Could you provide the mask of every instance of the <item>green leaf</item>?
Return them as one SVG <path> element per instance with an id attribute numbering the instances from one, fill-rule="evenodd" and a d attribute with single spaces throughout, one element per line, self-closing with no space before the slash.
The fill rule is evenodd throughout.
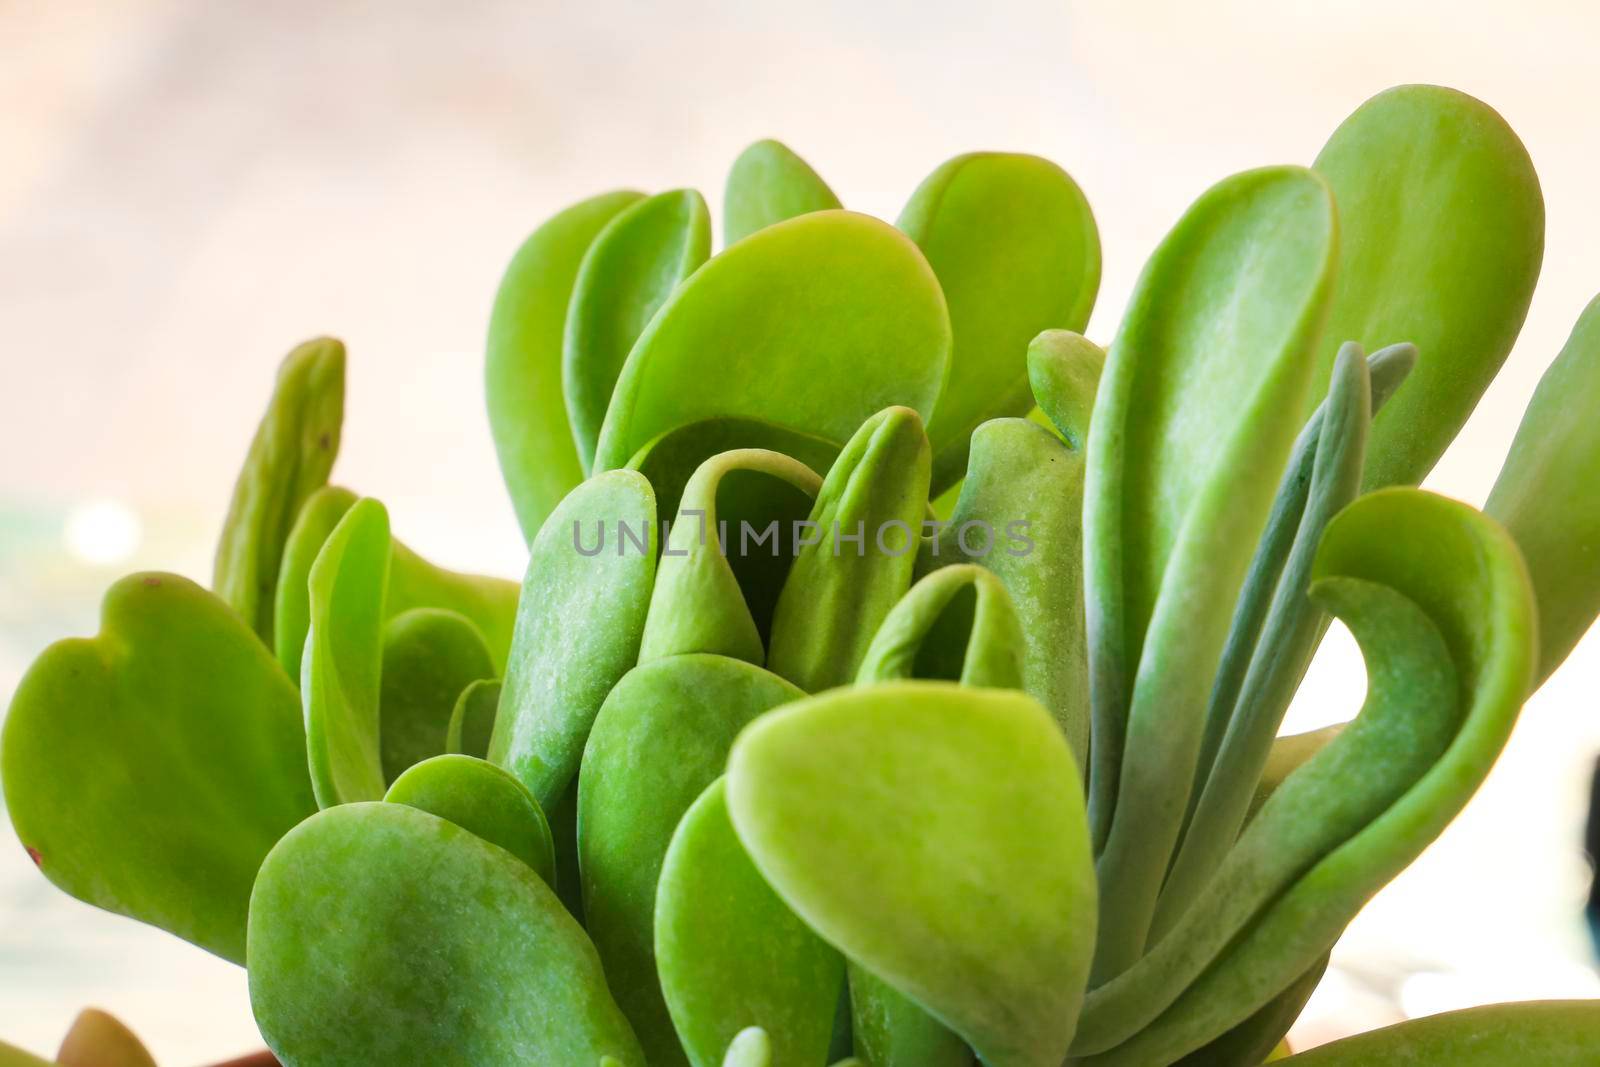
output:
<path id="1" fill-rule="evenodd" d="M 0 1067 L 54 1067 L 50 1062 L 0 1040 Z"/>
<path id="2" fill-rule="evenodd" d="M 1269 1003 L 1246 1020 L 1216 1039 L 1178 1061 L 1176 1067 L 1251 1067 L 1288 1058 L 1289 1054 L 1285 1036 L 1298 1019 L 1326 972 L 1329 958 L 1326 954 L 1322 959 Z"/>
<path id="3" fill-rule="evenodd" d="M 808 518 L 820 536 L 797 549 L 774 610 L 767 666 L 804 690 L 815 692 L 851 681 L 879 624 L 910 585 L 927 504 L 930 450 L 921 419 L 909 408 L 891 408 L 872 417 L 857 431 L 823 481 Z"/>
<path id="4" fill-rule="evenodd" d="M 1318 584 L 1317 601 L 1347 622 L 1363 651 L 1370 679 L 1367 700 L 1356 720 L 1277 788 L 1242 836 L 1215 857 L 1210 877 L 1193 885 L 1194 900 L 1135 965 L 1088 995 L 1073 1048 L 1080 1055 L 1102 1051 L 1125 1041 L 1160 1015 L 1244 930 L 1246 926 L 1311 867 L 1373 822 L 1434 765 L 1460 726 L 1459 682 L 1449 651 L 1437 627 L 1417 604 L 1385 585 L 1353 578 L 1331 577 Z"/>
<path id="5" fill-rule="evenodd" d="M 1518 544 L 1529 571 L 1538 604 L 1541 657 L 1536 679 L 1541 683 L 1561 664 L 1600 611 L 1600 493 L 1600 417 L 1600 301 L 1598 297 L 1585 308 L 1565 346 L 1542 378 L 1524 417 L 1484 510 L 1503 523 Z"/>
<path id="6" fill-rule="evenodd" d="M 674 289 L 706 260 L 710 251 L 710 218 L 700 193 L 687 189 L 663 193 L 632 204 L 608 221 L 585 253 L 574 284 L 564 326 L 562 377 L 566 407 L 582 468 L 586 471 L 592 467 L 595 446 L 617 379 L 631 349 L 648 322 Z"/>
<path id="7" fill-rule="evenodd" d="M 328 537 L 309 573 L 310 623 L 302 665 L 301 689 L 312 783 L 319 807 L 382 798 L 386 787 L 380 744 L 380 705 L 384 603 L 391 553 L 387 510 L 377 501 L 366 497 L 353 505 Z"/>
<path id="8" fill-rule="evenodd" d="M 1331 290 L 1337 243 L 1333 201 L 1322 179 L 1302 168 L 1275 166 L 1234 175 L 1209 189 L 1173 228 L 1146 266 L 1105 364 L 1087 448 L 1084 524 L 1090 675 L 1094 723 L 1089 813 L 1103 892 L 1094 981 L 1114 976 L 1138 958 L 1187 804 L 1211 680 L 1218 663 L 1230 611 L 1303 415 L 1313 353 Z"/>
<path id="9" fill-rule="evenodd" d="M 1084 625 L 1082 526 L 1084 459 L 1041 426 L 1024 419 L 995 419 L 973 433 L 969 473 L 949 524 L 932 544 L 933 559 L 923 556 L 924 565 L 944 559 L 972 559 L 1000 577 L 1016 610 L 1023 637 L 1023 688 L 1047 707 L 1059 725 L 1083 771 L 1089 762 L 1089 683 Z"/>
<path id="10" fill-rule="evenodd" d="M 722 1067 L 771 1067 L 771 1040 L 764 1030 L 756 1026 L 751 1026 L 740 1031 L 729 1044 L 726 1054 L 722 1062 Z"/>
<path id="11" fill-rule="evenodd" d="M 1456 434 L 1507 355 L 1521 327 L 1539 274 L 1544 242 L 1544 206 L 1536 174 L 1523 144 L 1495 111 L 1470 96 L 1437 86 L 1411 85 L 1390 89 L 1367 101 L 1336 130 L 1313 165 L 1332 187 L 1341 222 L 1340 263 L 1332 309 L 1318 359 L 1316 399 L 1324 393 L 1339 345 L 1352 340 L 1371 350 L 1398 342 L 1414 343 L 1421 355 L 1417 370 L 1373 425 L 1364 488 L 1420 482 Z"/>
<path id="12" fill-rule="evenodd" d="M 397 540 L 392 540 L 393 555 L 385 604 L 386 619 L 415 608 L 438 608 L 462 614 L 477 627 L 491 654 L 497 674 L 504 670 L 520 591 L 517 583 L 498 578 L 453 572 L 427 562 Z M 331 531 L 359 497 L 344 488 L 329 486 L 315 492 L 304 505 L 286 544 L 277 587 L 273 648 L 291 678 L 298 680 L 310 617 L 308 583 L 311 567 Z"/>
<path id="13" fill-rule="evenodd" d="M 1074 1028 L 1094 939 L 1095 889 L 1080 788 L 1070 751 L 1048 713 L 1025 694 L 927 682 L 901 682 L 829 692 L 771 712 L 752 723 L 737 739 L 728 763 L 728 805 L 738 835 L 765 879 L 805 922 L 852 959 L 939 1018 L 969 1042 L 989 1067 L 1059 1067 Z M 1005 922 L 994 921 L 1003 901 Z"/>
<path id="14" fill-rule="evenodd" d="M 842 203 L 815 171 L 790 149 L 775 140 L 767 139 L 752 144 L 741 153 L 730 170 L 724 193 L 724 242 L 729 246 L 759 230 L 794 217 L 813 212 L 840 208 Z"/>
<path id="15" fill-rule="evenodd" d="M 1358 494 L 1375 395 L 1367 360 L 1358 345 L 1348 342 L 1342 349 L 1329 394 L 1298 439 L 1240 595 L 1210 699 L 1184 834 L 1158 903 L 1149 940 L 1158 941 L 1187 906 L 1237 837 L 1280 725 L 1325 628 L 1327 615 L 1305 596 L 1314 555 L 1328 521 Z M 1399 364 L 1408 368 L 1415 353 L 1402 349 Z"/>
<path id="16" fill-rule="evenodd" d="M 463 689 L 452 710 L 446 732 L 446 752 L 486 758 L 501 697 L 501 682 L 490 679 L 481 679 L 471 683 Z"/>
<path id="17" fill-rule="evenodd" d="M 784 455 L 762 449 L 740 449 L 719 454 L 704 462 L 686 487 L 661 557 L 638 662 L 693 652 L 714 653 L 762 664 L 776 604 L 795 559 L 799 537 L 796 524 L 805 521 L 823 482 L 809 467 Z"/>
<path id="18" fill-rule="evenodd" d="M 345 382 L 345 350 L 341 341 L 320 337 L 296 347 L 282 362 L 270 404 L 257 430 L 237 480 L 216 555 L 212 585 L 218 595 L 237 610 L 264 640 L 271 641 L 274 631 L 274 593 L 286 539 L 305 499 L 325 484 L 338 452 L 342 425 Z"/>
<path id="19" fill-rule="evenodd" d="M 1084 1061 L 1090 1067 L 1168 1062 L 1211 1041 L 1253 1014 L 1294 982 L 1330 949 L 1347 924 L 1374 893 L 1415 859 L 1465 805 L 1502 749 L 1529 687 L 1536 659 L 1535 610 L 1525 571 L 1512 540 L 1498 525 L 1465 505 L 1416 490 L 1393 487 L 1361 497 L 1337 516 L 1327 529 L 1313 571 L 1314 579 L 1355 579 L 1386 586 L 1415 603 L 1430 618 L 1444 639 L 1460 684 L 1462 723 L 1447 749 L 1428 771 L 1378 818 L 1318 862 L 1277 899 L 1156 1021 L 1116 1049 Z"/>
<path id="20" fill-rule="evenodd" d="M 847 969 L 852 1015 L 854 1050 L 865 1067 L 970 1067 L 974 1057 L 965 1042 L 913 1001 L 852 962 Z"/>
<path id="21" fill-rule="evenodd" d="M 1296 1067 L 1404 1067 L 1415 1064 L 1447 1064 L 1451 1067 L 1504 1067 L 1511 1064 L 1537 1064 L 1543 1067 L 1582 1067 L 1593 1062 L 1600 1045 L 1600 1005 L 1590 999 L 1494 1004 L 1443 1013 L 1404 1022 L 1322 1045 L 1281 1061 Z"/>
<path id="22" fill-rule="evenodd" d="M 459 614 L 435 608 L 417 608 L 392 617 L 383 627 L 380 693 L 380 755 L 385 781 L 393 783 L 407 768 L 446 751 L 450 719 L 462 692 L 470 683 L 493 676 L 494 670 L 482 638 L 471 622 Z"/>
<path id="23" fill-rule="evenodd" d="M 1024 634 L 1010 597 L 1000 579 L 986 569 L 970 564 L 956 564 L 937 569 L 922 579 L 894 606 L 873 638 L 856 679 L 858 685 L 916 678 L 958 680 L 969 686 L 1022 689 Z"/>
<path id="24" fill-rule="evenodd" d="M 1106 355 L 1105 350 L 1078 334 L 1065 330 L 1044 330 L 1030 342 L 1027 352 L 1027 368 L 1032 395 L 1050 423 L 1074 450 L 1082 451 L 1085 447 L 1091 422 L 1091 416 Z"/>
<path id="25" fill-rule="evenodd" d="M 844 980 L 844 959 L 800 920 L 768 886 L 744 851 L 729 819 L 722 779 L 718 779 L 695 801 L 680 821 L 663 862 L 656 903 L 655 940 L 661 983 L 671 1015 L 691 1063 L 698 1067 L 717 1067 L 729 1043 L 754 1019 L 768 1035 L 773 1067 L 809 1067 L 826 1061 Z M 716 922 L 707 922 L 706 903 L 715 902 Z"/>
<path id="26" fill-rule="evenodd" d="M 843 444 L 868 417 L 894 404 L 911 407 L 926 419 L 941 392 L 949 368 L 950 328 L 943 295 L 931 269 L 913 243 L 890 226 L 864 215 L 833 211 L 805 215 L 767 228 L 713 258 L 674 292 L 639 338 L 619 378 L 598 445 L 595 470 L 619 468 L 662 433 L 706 419 L 733 418 L 765 423 Z"/>
<path id="27" fill-rule="evenodd" d="M 384 798 L 388 802 L 409 805 L 446 820 L 511 853 L 534 870 L 547 885 L 554 886 L 556 878 L 553 839 L 544 814 L 527 790 L 511 774 L 481 759 L 464 755 L 439 755 L 410 767 L 393 782 Z"/>
<path id="28" fill-rule="evenodd" d="M 687 1063 L 663 998 L 655 961 L 654 931 L 656 892 L 662 863 L 676 825 L 700 793 L 723 772 L 734 737 L 761 713 L 805 696 L 790 683 L 750 663 L 719 656 L 691 654 L 650 661 L 627 673 L 608 694 L 590 733 L 579 778 L 579 847 L 586 925 L 604 963 L 613 995 L 634 1027 L 650 1062 L 661 1067 Z"/>
<path id="29" fill-rule="evenodd" d="M 296 690 L 243 619 L 220 599 L 179 576 L 146 572 L 113 584 L 105 596 L 98 637 L 60 641 L 46 650 L 25 674 L 12 699 L 0 739 L 0 780 L 16 834 L 45 875 L 61 889 L 88 903 L 158 926 L 236 963 L 244 960 L 246 907 L 255 873 L 274 841 L 316 808 L 306 770 L 305 745 Z"/>
<path id="30" fill-rule="evenodd" d="M 531 544 L 545 519 L 566 493 L 582 480 L 583 470 L 567 415 L 562 379 L 565 321 L 582 260 L 595 238 L 613 217 L 645 197 L 634 191 L 615 191 L 597 196 L 565 209 L 539 227 L 516 252 L 503 277 L 492 309 L 486 351 L 485 385 L 490 426 L 503 475 L 525 538 Z"/>
<path id="31" fill-rule="evenodd" d="M 963 476 L 969 437 L 979 424 L 993 417 L 1025 416 L 1033 405 L 1026 356 L 1030 342 L 1044 329 L 1082 330 L 1088 321 L 1100 280 L 1100 241 L 1090 208 L 1077 184 L 1058 166 L 1037 156 L 987 152 L 957 156 L 934 171 L 913 194 L 896 224 L 922 248 L 947 299 L 954 342 L 949 382 L 927 427 L 934 449 L 932 483 L 935 496 Z"/>
<path id="32" fill-rule="evenodd" d="M 578 769 L 588 732 L 608 692 L 637 661 L 656 566 L 653 535 L 655 512 L 650 486 L 637 472 L 617 471 L 591 478 L 563 500 L 534 541 L 522 589 L 516 631 L 489 750 L 489 760 L 513 772 L 552 819 Z M 623 524 L 647 538 L 643 549 L 626 545 L 617 535 Z M 603 527 L 607 541 L 593 554 L 596 527 Z"/>
<path id="33" fill-rule="evenodd" d="M 99 1009 L 89 1008 L 80 1012 L 65 1036 L 56 1056 L 57 1067 L 156 1067 L 156 1062 L 136 1035 L 115 1017 Z M 6 1062 L 0 1054 L 0 1064 Z"/>
<path id="34" fill-rule="evenodd" d="M 644 1067 L 636 1041 L 610 997 L 593 947 L 544 882 L 524 862 L 445 820 L 402 804 L 360 803 L 324 810 L 289 833 L 266 859 L 251 902 L 249 936 L 251 1003 L 265 1041 L 285 1064 L 338 1064 L 350 1067 L 433 1067 L 438 1064 L 595 1063 L 608 1054 L 627 1067 Z"/>

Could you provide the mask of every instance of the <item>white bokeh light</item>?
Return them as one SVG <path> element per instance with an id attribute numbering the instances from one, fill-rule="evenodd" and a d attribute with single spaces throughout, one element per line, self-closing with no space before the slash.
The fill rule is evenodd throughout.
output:
<path id="1" fill-rule="evenodd" d="M 64 540 L 69 551 L 79 560 L 94 565 L 107 565 L 121 562 L 129 558 L 139 547 L 142 531 L 140 520 L 136 513 L 126 505 L 114 500 L 94 500 L 79 506 L 69 514 L 64 527 Z"/>

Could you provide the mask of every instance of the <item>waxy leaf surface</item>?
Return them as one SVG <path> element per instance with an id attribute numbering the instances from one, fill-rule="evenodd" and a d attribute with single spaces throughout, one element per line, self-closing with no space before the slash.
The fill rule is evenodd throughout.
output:
<path id="1" fill-rule="evenodd" d="M 104 600 L 99 636 L 56 642 L 28 669 L 12 700 L 0 740 L 0 773 L 8 812 L 21 842 L 50 881 L 79 899 L 160 927 L 234 962 L 244 961 L 246 908 L 257 869 L 276 840 L 314 810 L 298 699 L 292 684 L 238 613 L 217 597 L 175 574 L 131 575 L 112 586 Z"/>
<path id="2" fill-rule="evenodd" d="M 501 469 L 525 539 L 531 543 L 550 512 L 584 476 L 568 417 L 562 379 L 566 315 L 579 269 L 592 242 L 611 219 L 644 197 L 638 192 L 618 191 L 599 195 L 564 210 L 540 226 L 516 252 L 503 277 L 492 309 L 486 349 L 485 384 L 489 421 Z"/>
<path id="3" fill-rule="evenodd" d="M 655 941 L 662 986 L 677 1029 L 694 1067 L 718 1067 L 725 1049 L 739 1033 L 758 1019 L 768 1037 L 772 1067 L 809 1067 L 826 1062 L 845 975 L 843 957 L 801 921 L 765 882 L 748 857 L 729 820 L 723 781 L 719 778 L 683 815 L 663 862 L 656 904 Z"/>
<path id="4" fill-rule="evenodd" d="M 251 1004 L 265 1041 L 288 1067 L 333 1064 L 349 1067 L 436 1067 L 440 1064 L 597 1064 L 607 1054 L 624 1067 L 645 1067 L 636 1041 L 610 997 L 593 946 L 542 879 L 520 859 L 445 820 L 400 803 L 359 803 L 325 810 L 288 834 L 265 861 L 251 901 L 249 939 Z"/>
<path id="5" fill-rule="evenodd" d="M 1078 776 L 1069 748 L 1049 714 L 1026 694 L 927 682 L 901 682 L 833 691 L 771 712 L 746 728 L 728 759 L 728 805 L 740 839 L 767 881 L 806 923 L 867 970 L 902 992 L 962 1036 L 991 1067 L 1059 1067 L 1074 1028 L 1092 950 L 1095 890 Z M 994 921 L 1003 900 L 1005 922 Z"/>
<path id="6" fill-rule="evenodd" d="M 915 191 L 896 222 L 922 249 L 939 280 L 949 308 L 953 340 L 950 380 L 927 428 L 934 447 L 932 482 L 934 496 L 963 477 L 970 433 L 987 418 L 1026 415 L 1033 405 L 1026 356 L 1029 344 L 1045 328 L 1082 330 L 1088 321 L 1100 280 L 1100 246 L 1094 219 L 1081 190 L 1065 172 L 1047 160 L 1031 155 L 987 152 L 959 156 L 938 167 Z"/>
<path id="7" fill-rule="evenodd" d="M 943 389 L 950 360 L 950 325 L 939 283 L 915 244 L 890 226 L 864 215 L 832 210 L 805 215 L 765 229 L 714 257 L 671 295 L 637 342 L 617 383 L 597 449 L 595 470 L 622 467 L 644 446 L 667 431 L 707 419 L 737 418 L 769 423 L 843 444 L 870 415 L 896 404 L 911 407 L 926 419 Z"/>

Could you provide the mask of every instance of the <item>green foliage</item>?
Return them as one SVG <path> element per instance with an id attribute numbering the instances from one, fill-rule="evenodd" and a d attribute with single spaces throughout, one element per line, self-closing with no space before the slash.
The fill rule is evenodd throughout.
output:
<path id="1" fill-rule="evenodd" d="M 569 207 L 515 253 L 492 312 L 485 367 L 490 428 L 530 557 L 521 583 L 436 568 L 392 537 L 384 505 L 328 483 L 342 428 L 344 347 L 322 339 L 291 352 L 248 453 L 217 554 L 214 595 L 174 575 L 134 574 L 108 591 L 100 635 L 49 647 L 21 681 L 0 736 L 0 780 L 14 828 L 47 878 L 84 901 L 157 925 L 248 968 L 252 1004 L 264 1037 L 285 1067 L 540 1063 L 608 1067 L 1125 1067 L 1253 1067 L 1276 1053 L 1352 917 L 1447 827 L 1487 775 L 1530 691 L 1558 666 L 1600 609 L 1600 302 L 1589 306 L 1538 390 L 1485 513 L 1409 487 L 1434 463 L 1506 356 L 1526 311 L 1543 249 L 1543 203 L 1523 146 L 1488 106 L 1449 90 L 1409 85 L 1372 99 L 1337 130 L 1313 168 L 1274 166 L 1229 177 L 1203 194 L 1154 250 L 1108 349 L 1081 336 L 1099 286 L 1100 238 L 1082 191 L 1054 163 L 1014 153 L 963 154 L 932 172 L 894 226 L 848 211 L 810 167 L 777 141 L 751 145 L 728 177 L 721 253 L 699 192 L 611 193 Z M 1410 1023 L 1296 1056 L 1307 1063 L 1589 1064 L 1600 1058 L 1600 1007 L 1544 1003 L 1486 1008 Z M 1367 666 L 1367 697 L 1350 723 L 1278 738 L 1294 692 L 1332 618 L 1354 633 Z M 58 1062 L 151 1067 L 131 1033 L 92 1014 L 73 1029 Z M 43 1062 L 0 1044 L 0 1065 Z"/>

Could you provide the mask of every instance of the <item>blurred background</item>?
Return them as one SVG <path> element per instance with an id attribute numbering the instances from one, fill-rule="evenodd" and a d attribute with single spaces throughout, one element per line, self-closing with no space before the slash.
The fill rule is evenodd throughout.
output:
<path id="1" fill-rule="evenodd" d="M 1090 197 L 1102 234 L 1105 276 L 1090 335 L 1108 342 L 1142 260 L 1190 201 L 1216 178 L 1261 163 L 1309 162 L 1337 123 L 1367 97 L 1396 82 L 1433 81 L 1464 89 L 1498 107 L 1526 142 L 1542 178 L 1549 219 L 1543 278 L 1517 349 L 1428 486 L 1481 505 L 1536 382 L 1600 280 L 1599 10 L 1585 0 L 1310 3 L 994 3 L 821 0 L 802 6 L 733 0 L 435 3 L 0 0 L 0 698 L 50 640 L 94 631 L 103 586 L 130 569 L 169 568 L 203 581 L 231 485 L 283 352 L 307 336 L 332 332 L 351 348 L 348 418 L 336 480 L 387 502 L 399 535 L 446 565 L 518 576 L 524 550 L 497 472 L 481 398 L 481 341 L 498 276 L 517 244 L 542 218 L 605 188 L 698 186 L 718 211 L 725 167 L 750 140 L 775 135 L 806 156 L 850 206 L 892 219 L 918 180 L 949 155 L 982 148 L 1038 152 L 1068 168 Z M 1580 847 L 1589 773 L 1600 744 L 1600 642 L 1593 635 L 1527 706 L 1507 753 L 1471 807 L 1415 867 L 1386 889 L 1352 926 L 1294 1036 L 1300 1046 L 1429 1012 L 1494 1000 L 1600 994 L 1581 909 L 1589 873 Z M 82 1004 L 121 1014 L 166 1064 L 195 1064 L 258 1048 L 242 972 L 164 934 L 81 905 L 47 885 L 14 842 L 0 842 L 0 1037 L 49 1052 Z M 1334 632 L 1287 727 L 1308 728 L 1352 715 L 1364 688 L 1359 654 Z"/>

